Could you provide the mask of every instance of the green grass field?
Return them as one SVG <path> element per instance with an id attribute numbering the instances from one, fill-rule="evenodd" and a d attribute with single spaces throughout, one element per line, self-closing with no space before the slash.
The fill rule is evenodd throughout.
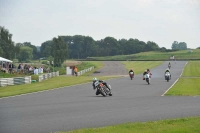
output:
<path id="1" fill-rule="evenodd" d="M 125 66 L 125 67 L 127 70 L 128 72 L 130 69 L 134 69 L 133 70 L 135 74 L 139 74 L 144 72 L 144 70 L 148 69 L 152 70 L 151 69 L 162 64 L 164 62 L 162 61 L 122 61 L 122 62 Z"/>
<path id="2" fill-rule="evenodd" d="M 193 52 L 189 52 L 189 50 L 183 50 L 172 52 L 158 52 L 154 51 L 150 52 L 143 52 L 135 54 L 127 55 L 119 55 L 113 56 L 97 57 L 90 57 L 94 60 L 153 60 L 151 61 L 156 60 L 169 60 L 170 56 L 174 55 L 175 59 L 179 60 L 188 59 L 186 60 L 192 59 L 196 59 L 200 60 L 200 49 L 194 49 Z"/>
<path id="3" fill-rule="evenodd" d="M 181 78 L 179 78 L 178 82 L 164 95 L 178 95 L 189 96 L 193 96 L 200 95 L 200 61 L 190 61 L 185 67 Z"/>
<path id="4" fill-rule="evenodd" d="M 185 68 L 183 73 L 182 76 L 183 77 L 200 77 L 200 61 L 189 61 Z"/>
<path id="5" fill-rule="evenodd" d="M 132 123 L 128 123 L 117 125 L 103 127 L 97 128 L 88 128 L 77 130 L 66 132 L 58 132 L 61 133 L 199 133 L 200 131 L 200 117 L 192 117 L 190 118 L 184 118 L 176 119 L 162 120 L 151 122 L 142 122 Z"/>

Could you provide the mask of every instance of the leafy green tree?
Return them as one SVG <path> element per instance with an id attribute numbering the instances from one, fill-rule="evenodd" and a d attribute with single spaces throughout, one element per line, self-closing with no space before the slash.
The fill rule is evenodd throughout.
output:
<path id="1" fill-rule="evenodd" d="M 119 50 L 120 48 L 119 53 L 120 54 L 122 55 L 125 54 L 125 46 L 127 42 L 127 39 L 120 39 L 118 40 L 119 46 Z"/>
<path id="2" fill-rule="evenodd" d="M 14 42 L 12 40 L 12 34 L 10 34 L 8 30 L 3 27 L 0 26 L 0 46 L 1 50 L 0 52 L 1 56 L 2 56 L 9 59 L 13 59 L 14 57 L 15 49 Z"/>
<path id="3" fill-rule="evenodd" d="M 52 52 L 53 48 L 52 49 L 53 45 L 54 42 L 51 40 L 52 41 L 47 41 L 43 43 L 42 44 L 40 48 L 40 52 L 42 57 L 46 57 L 53 56 Z"/>
<path id="4" fill-rule="evenodd" d="M 146 46 L 148 51 L 154 51 L 159 49 L 159 46 L 154 42 L 148 41 Z"/>
<path id="5" fill-rule="evenodd" d="M 86 36 L 85 38 L 84 36 L 84 41 L 82 47 L 82 58 L 88 58 L 86 57 L 91 56 L 94 51 L 95 46 L 95 42 L 92 37 Z"/>
<path id="6" fill-rule="evenodd" d="M 39 51 L 38 51 L 36 46 L 33 45 L 29 42 L 25 42 L 24 41 L 23 46 L 27 46 L 33 49 L 33 59 L 37 59 L 41 56 L 40 55 Z"/>
<path id="7" fill-rule="evenodd" d="M 30 60 L 33 58 L 33 49 L 27 46 L 22 46 L 24 47 L 20 47 L 20 52 L 19 53 L 18 60 L 21 62 L 25 61 Z"/>
<path id="8" fill-rule="evenodd" d="M 172 44 L 171 48 L 174 50 L 177 49 L 179 49 L 179 46 L 177 41 L 174 41 Z"/>
<path id="9" fill-rule="evenodd" d="M 180 42 L 178 45 L 180 50 L 187 50 L 187 44 L 184 42 Z"/>
<path id="10" fill-rule="evenodd" d="M 63 41 L 65 40 L 61 39 L 63 38 L 58 36 L 58 38 L 53 38 L 53 43 L 54 41 L 53 46 L 53 52 L 54 62 L 55 66 L 61 66 L 63 62 L 67 59 L 68 55 L 68 44 L 65 42 Z"/>
<path id="11" fill-rule="evenodd" d="M 77 57 L 77 59 L 82 58 L 84 57 L 82 57 L 83 55 L 83 50 L 84 40 L 84 36 L 79 35 L 75 35 L 74 37 L 73 35 L 73 40 L 72 44 L 74 45 L 70 45 L 73 47 L 71 47 L 73 51 L 74 52 L 70 54 L 73 54 L 73 57 Z"/>
<path id="12" fill-rule="evenodd" d="M 119 47 L 120 47 L 118 42 L 115 38 L 111 37 L 106 37 L 103 41 L 102 39 L 102 43 L 101 46 L 98 46 L 103 48 L 105 49 L 101 52 L 105 55 L 103 56 L 110 56 L 115 55 L 119 53 L 118 51 Z"/>
<path id="13" fill-rule="evenodd" d="M 4 53 L 2 48 L 0 46 L 0 56 L 3 56 L 3 52 Z"/>
<path id="14" fill-rule="evenodd" d="M 180 50 L 186 50 L 187 48 L 187 44 L 185 42 L 181 42 L 179 43 L 176 41 L 174 41 L 171 48 L 173 49 L 171 50 L 177 50 L 175 49 Z"/>

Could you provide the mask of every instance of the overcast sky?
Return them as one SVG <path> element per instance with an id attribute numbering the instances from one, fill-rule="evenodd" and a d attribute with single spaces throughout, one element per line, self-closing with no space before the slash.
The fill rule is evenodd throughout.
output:
<path id="1" fill-rule="evenodd" d="M 161 47 L 171 48 L 173 41 L 186 42 L 188 48 L 195 48 L 200 47 L 200 0 L 0 0 L 0 26 L 4 26 L 13 36 L 12 40 L 16 43 L 31 42 L 32 45 L 39 46 L 44 42 L 60 35 L 71 35 L 69 36 L 78 35 L 90 36 L 95 40 L 103 39 L 108 36 L 118 39 L 129 39 L 131 38 L 146 42 L 148 41 L 152 41 L 156 43 Z"/>

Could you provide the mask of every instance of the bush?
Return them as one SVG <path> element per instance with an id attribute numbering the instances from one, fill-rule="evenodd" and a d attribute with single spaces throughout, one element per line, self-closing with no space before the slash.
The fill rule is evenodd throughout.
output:
<path id="1" fill-rule="evenodd" d="M 28 63 L 31 63 L 31 60 L 27 60 L 24 62 Z"/>
<path id="2" fill-rule="evenodd" d="M 42 64 L 47 64 L 47 61 L 42 61 Z"/>

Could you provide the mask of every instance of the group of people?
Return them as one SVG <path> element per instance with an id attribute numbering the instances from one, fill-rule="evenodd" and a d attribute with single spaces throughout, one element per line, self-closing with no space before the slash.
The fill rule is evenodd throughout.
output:
<path id="1" fill-rule="evenodd" d="M 16 66 L 12 63 L 2 63 L 2 64 L 0 68 L 1 72 L 13 74 L 17 73 L 20 74 L 33 74 L 37 75 L 37 74 L 45 72 L 49 73 L 50 72 L 50 68 L 49 67 L 45 68 L 43 67 L 45 66 L 35 67 L 34 67 L 28 64 L 21 63 L 20 62 L 18 66 Z"/>
<path id="2" fill-rule="evenodd" d="M 15 67 L 15 65 L 9 62 L 3 62 L 1 66 L 0 67 L 1 72 L 7 73 L 5 72 L 11 73 L 12 73 L 12 72 Z"/>

